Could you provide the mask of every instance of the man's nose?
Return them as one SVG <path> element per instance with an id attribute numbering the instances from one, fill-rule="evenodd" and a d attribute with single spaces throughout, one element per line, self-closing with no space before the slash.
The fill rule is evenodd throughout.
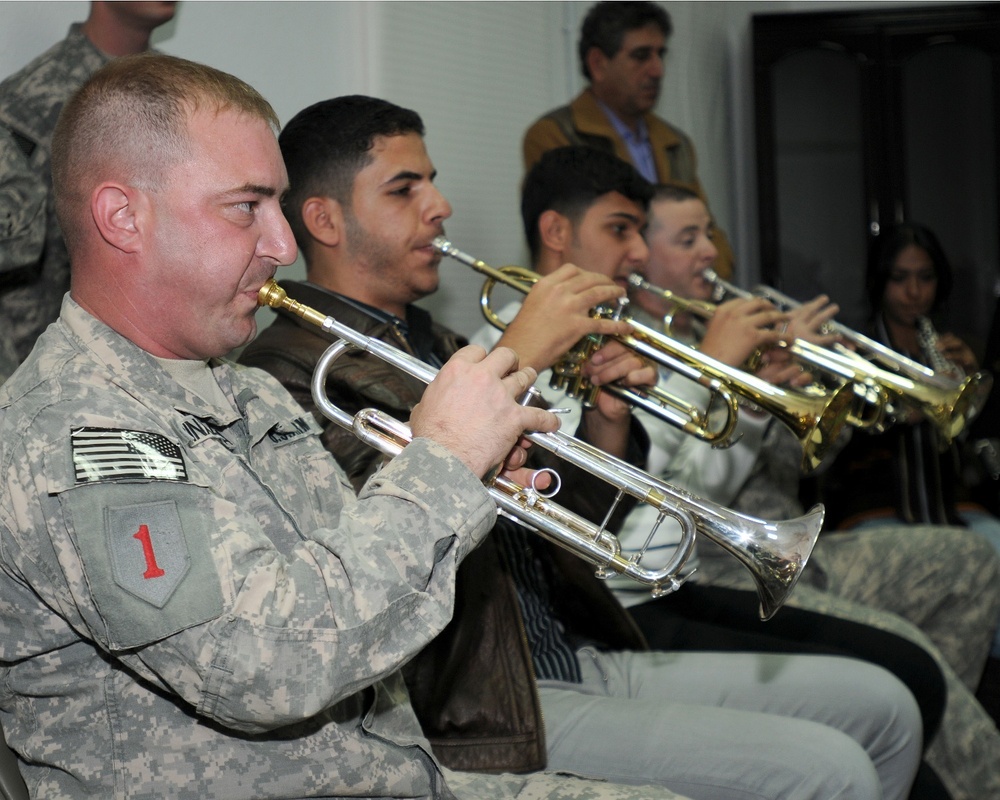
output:
<path id="1" fill-rule="evenodd" d="M 440 221 L 450 218 L 453 212 L 451 205 L 439 190 L 435 186 L 431 186 L 431 195 L 427 210 L 428 219 L 433 222 Z"/>
<path id="2" fill-rule="evenodd" d="M 662 78 L 665 72 L 665 63 L 663 55 L 656 54 L 648 61 L 648 73 L 651 77 Z"/>
<path id="3" fill-rule="evenodd" d="M 650 253 L 649 248 L 644 238 L 640 235 L 636 235 L 630 245 L 628 255 L 628 259 L 633 268 L 643 266 L 648 262 Z"/>
<path id="4" fill-rule="evenodd" d="M 297 246 L 289 224 L 282 213 L 278 212 L 269 226 L 268 230 L 261 240 L 261 256 L 273 259 L 280 267 L 293 263 L 297 256 Z"/>

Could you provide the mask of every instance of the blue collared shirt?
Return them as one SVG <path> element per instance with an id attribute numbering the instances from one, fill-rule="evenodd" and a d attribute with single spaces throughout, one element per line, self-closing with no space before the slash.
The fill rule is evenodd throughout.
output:
<path id="1" fill-rule="evenodd" d="M 627 125 L 606 105 L 598 100 L 597 104 L 605 115 L 612 126 L 624 142 L 629 152 L 633 164 L 639 173 L 647 180 L 655 184 L 659 181 L 652 148 L 645 120 L 640 118 L 636 133 Z"/>

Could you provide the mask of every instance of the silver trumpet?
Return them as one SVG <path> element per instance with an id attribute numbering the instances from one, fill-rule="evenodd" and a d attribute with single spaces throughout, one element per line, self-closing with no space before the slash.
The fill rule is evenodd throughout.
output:
<path id="1" fill-rule="evenodd" d="M 859 381 L 867 377 L 887 391 L 890 402 L 889 415 L 898 415 L 908 409 L 917 410 L 930 420 L 941 435 L 945 444 L 950 443 L 980 411 L 992 387 L 993 379 L 988 372 L 980 371 L 968 376 L 954 374 L 950 368 L 939 370 L 932 369 L 837 321 L 831 319 L 823 327 L 823 333 L 835 333 L 854 346 L 855 351 L 839 343 L 828 349 L 809 345 L 816 350 L 835 354 L 843 368 L 854 371 Z M 783 308 L 797 308 L 801 303 L 771 287 L 761 286 L 750 292 L 738 288 L 720 278 L 713 270 L 707 270 L 704 277 L 725 292 L 740 296 L 760 296 Z"/>
<path id="2" fill-rule="evenodd" d="M 608 482 L 618 490 L 615 500 L 599 526 L 552 502 L 550 494 L 520 485 L 499 474 L 485 481 L 499 512 L 597 566 L 597 577 L 618 573 L 649 587 L 654 598 L 676 590 L 684 580 L 679 573 L 692 551 L 696 533 L 706 536 L 734 555 L 751 572 L 757 588 L 761 618 L 767 620 L 781 607 L 800 575 L 819 534 L 825 512 L 819 505 L 800 518 L 772 523 L 738 513 L 696 497 L 656 479 L 641 470 L 565 433 L 524 433 L 532 443 Z M 425 383 L 432 381 L 438 371 L 402 351 L 359 332 L 292 299 L 272 280 L 260 289 L 258 301 L 261 306 L 285 309 L 339 338 L 321 357 L 312 379 L 312 396 L 323 414 L 387 456 L 395 456 L 413 439 L 409 426 L 375 409 L 365 409 L 352 416 L 330 402 L 326 393 L 326 378 L 336 359 L 351 349 L 358 349 L 382 359 Z M 642 547 L 631 553 L 623 552 L 619 539 L 605 527 L 612 514 L 626 494 L 657 508 L 658 518 Z M 668 517 L 676 520 L 682 529 L 682 540 L 667 565 L 646 568 L 641 562 L 661 523 Z M 538 393 L 530 389 L 522 402 L 532 402 Z"/>

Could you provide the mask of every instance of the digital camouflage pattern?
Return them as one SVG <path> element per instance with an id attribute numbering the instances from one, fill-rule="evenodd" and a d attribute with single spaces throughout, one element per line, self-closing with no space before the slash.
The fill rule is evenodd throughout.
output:
<path id="1" fill-rule="evenodd" d="M 854 532 L 823 533 L 787 605 L 832 615 L 883 629 L 916 642 L 935 658 L 944 676 L 947 689 L 946 707 L 939 731 L 925 755 L 956 800 L 975 800 L 1000 796 L 1000 732 L 974 696 L 991 645 L 1000 610 L 1000 561 L 988 540 L 968 529 L 925 526 L 898 526 Z M 768 519 L 785 519 L 803 513 L 797 497 L 801 451 L 797 442 L 783 426 L 772 424 L 766 434 L 761 456 L 731 507 Z M 700 580 L 713 585 L 752 589 L 748 573 L 716 545 L 702 542 Z"/>
<path id="2" fill-rule="evenodd" d="M 38 181 L 23 153 L 7 130 L 0 125 L 0 297 L 6 287 L 21 279 L 24 266 L 37 263 L 41 254 L 45 233 L 45 213 L 47 192 L 44 184 Z M 10 318 L 0 315 L 0 384 L 12 373 L 19 363 Z"/>
<path id="3" fill-rule="evenodd" d="M 484 488 L 458 460 L 428 440 L 417 440 L 372 479 L 355 499 L 345 476 L 319 443 L 317 426 L 273 379 L 217 359 L 209 364 L 227 403 L 213 402 L 176 383 L 155 359 L 93 318 L 67 296 L 59 323 L 50 327 L 18 373 L 0 389 L 0 538 L 5 544 L 0 559 L 1 722 L 34 797 L 140 798 L 454 797 L 674 798 L 669 792 L 542 776 L 458 777 L 449 789 L 412 712 L 398 668 L 442 629 L 451 614 L 457 565 L 493 526 L 497 512 Z M 111 457 L 94 444 L 103 431 L 117 450 Z M 167 581 L 164 592 L 144 588 L 146 581 Z"/>
<path id="4" fill-rule="evenodd" d="M 40 218 L 25 208 L 15 218 L 11 236 L 0 230 L 0 337 L 19 363 L 24 359 L 45 327 L 57 318 L 63 294 L 69 289 L 69 259 L 55 214 L 51 188 L 51 140 L 59 113 L 70 96 L 109 59 L 88 40 L 77 23 L 71 27 L 68 36 L 17 72 L 0 82 L 0 219 L 5 213 L 11 192 L 24 192 L 27 181 L 23 170 L 8 169 L 17 159 L 27 160 L 27 169 L 34 186 L 30 189 L 35 203 L 46 204 Z M 8 237 L 17 235 L 20 229 L 27 237 L 20 241 Z M 5 374 L 0 365 L 0 379 Z"/>

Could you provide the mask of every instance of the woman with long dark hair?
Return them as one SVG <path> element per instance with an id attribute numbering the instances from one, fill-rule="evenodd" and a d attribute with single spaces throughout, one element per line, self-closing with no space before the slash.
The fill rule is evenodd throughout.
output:
<path id="1" fill-rule="evenodd" d="M 915 410 L 880 435 L 855 434 L 824 479 L 823 497 L 839 528 L 858 528 L 905 523 L 967 526 L 984 534 L 1000 552 L 1000 521 L 971 500 L 963 478 L 962 450 L 959 444 L 946 445 L 935 427 Z M 925 226 L 915 223 L 902 223 L 884 230 L 870 248 L 865 284 L 871 309 L 870 332 L 876 339 L 938 371 L 950 371 L 954 377 L 968 375 L 978 368 L 977 359 L 970 346 L 953 333 L 938 333 L 930 321 L 948 298 L 952 285 L 952 268 L 935 235 Z M 993 656 L 1000 654 L 1000 641 L 994 640 Z"/>

